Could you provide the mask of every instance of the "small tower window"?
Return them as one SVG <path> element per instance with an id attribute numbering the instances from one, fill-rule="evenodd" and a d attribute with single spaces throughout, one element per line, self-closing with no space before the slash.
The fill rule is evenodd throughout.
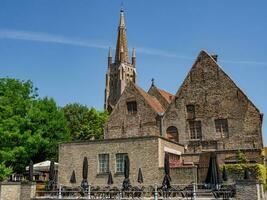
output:
<path id="1" fill-rule="evenodd" d="M 193 105 L 188 105 L 186 106 L 187 114 L 187 119 L 194 119 L 195 117 L 195 106 Z"/>
<path id="2" fill-rule="evenodd" d="M 131 102 L 127 102 L 127 109 L 129 114 L 133 114 L 137 112 L 137 102 L 135 101 L 129 101 Z"/>

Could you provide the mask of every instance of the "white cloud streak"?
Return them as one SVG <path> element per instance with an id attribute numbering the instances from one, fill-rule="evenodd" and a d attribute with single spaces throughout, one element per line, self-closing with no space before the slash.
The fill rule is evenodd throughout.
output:
<path id="1" fill-rule="evenodd" d="M 97 43 L 94 41 L 81 39 L 79 38 L 72 38 L 58 35 L 54 35 L 45 33 L 37 32 L 22 31 L 12 30 L 0 30 L 0 38 L 2 39 L 6 39 L 23 40 L 39 42 L 52 43 L 62 44 L 69 45 L 79 46 L 96 48 L 105 49 L 107 49 L 108 45 Z"/>
<path id="2" fill-rule="evenodd" d="M 58 44 L 78 46 L 85 47 L 103 49 L 107 49 L 111 45 L 100 41 L 84 39 L 80 38 L 68 37 L 60 35 L 55 35 L 46 33 L 38 32 L 24 31 L 16 30 L 0 29 L 0 39 L 6 39 L 21 40 L 37 42 L 51 43 Z M 190 56 L 178 55 L 176 52 L 158 49 L 152 48 L 143 47 L 139 46 L 140 47 L 136 47 L 136 51 L 140 53 L 154 56 L 158 56 L 188 60 L 195 60 L 195 58 Z M 244 61 L 224 60 L 220 60 L 220 62 L 225 63 L 237 64 L 252 65 L 267 65 L 267 62 L 253 61 Z"/>

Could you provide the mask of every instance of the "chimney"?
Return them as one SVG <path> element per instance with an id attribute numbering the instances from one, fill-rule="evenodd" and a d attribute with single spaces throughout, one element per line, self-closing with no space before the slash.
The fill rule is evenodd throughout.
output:
<path id="1" fill-rule="evenodd" d="M 218 55 L 216 54 L 211 54 L 211 56 L 217 63 L 218 57 Z"/>

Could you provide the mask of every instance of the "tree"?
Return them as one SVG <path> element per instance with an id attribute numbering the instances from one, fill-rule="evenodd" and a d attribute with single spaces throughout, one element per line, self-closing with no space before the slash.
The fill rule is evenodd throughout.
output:
<path id="1" fill-rule="evenodd" d="M 66 120 L 62 111 L 57 106 L 54 100 L 46 97 L 44 98 L 38 98 L 38 94 L 31 81 L 21 81 L 16 79 L 6 78 L 1 78 L 0 81 L 0 176 L 6 176 L 10 173 L 10 169 L 16 172 L 23 172 L 29 161 L 38 162 L 48 159 L 57 159 L 58 151 L 58 143 L 64 141 L 70 140 L 70 135 Z"/>
<path id="2" fill-rule="evenodd" d="M 94 108 L 89 108 L 86 106 L 76 103 L 72 103 L 74 104 L 69 104 L 62 108 L 62 110 L 68 122 L 68 125 L 71 132 L 72 138 L 74 140 L 85 140 L 93 138 L 98 139 L 104 138 L 103 137 L 103 127 L 108 117 L 108 116 L 107 112 L 102 112 L 98 111 Z"/>

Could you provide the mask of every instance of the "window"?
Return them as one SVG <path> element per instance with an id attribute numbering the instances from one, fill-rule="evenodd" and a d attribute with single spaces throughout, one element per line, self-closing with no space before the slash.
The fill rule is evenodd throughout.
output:
<path id="1" fill-rule="evenodd" d="M 168 139 L 176 142 L 179 142 L 178 130 L 177 129 L 175 126 L 171 126 L 167 128 L 166 133 Z"/>
<path id="2" fill-rule="evenodd" d="M 118 153 L 120 154 L 116 154 L 116 172 L 119 173 L 123 173 L 124 171 L 124 164 L 125 158 L 127 154 L 125 153 Z"/>
<path id="3" fill-rule="evenodd" d="M 189 121 L 190 134 L 190 138 L 193 139 L 201 139 L 202 135 L 201 121 Z"/>
<path id="4" fill-rule="evenodd" d="M 128 113 L 133 114 L 137 112 L 137 102 L 135 101 L 129 101 L 131 102 L 127 102 L 127 107 Z"/>
<path id="5" fill-rule="evenodd" d="M 181 164 L 181 162 L 180 155 L 173 154 L 169 153 L 169 162 L 170 168 L 175 168 L 180 166 Z"/>
<path id="6" fill-rule="evenodd" d="M 193 105 L 188 105 L 186 106 L 187 112 L 187 119 L 194 119 L 195 117 L 195 106 Z"/>
<path id="7" fill-rule="evenodd" d="M 221 135 L 221 137 L 227 137 L 228 135 L 228 120 L 226 119 L 216 119 L 215 122 L 216 133 L 220 133 Z"/>
<path id="8" fill-rule="evenodd" d="M 109 171 L 109 155 L 107 154 L 99 154 L 99 173 L 108 173 Z"/>

